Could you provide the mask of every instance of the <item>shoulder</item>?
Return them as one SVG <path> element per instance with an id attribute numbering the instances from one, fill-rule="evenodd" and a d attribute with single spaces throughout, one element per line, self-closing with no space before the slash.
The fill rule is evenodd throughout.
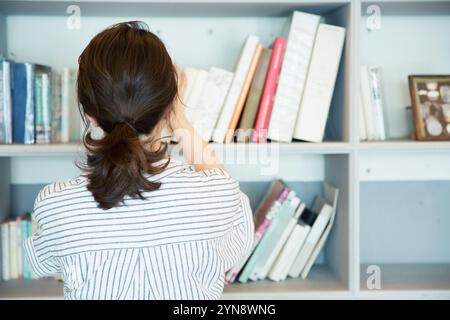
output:
<path id="1" fill-rule="evenodd" d="M 86 178 L 82 176 L 73 179 L 62 181 L 53 182 L 48 184 L 41 188 L 35 199 L 33 213 L 34 216 L 41 211 L 43 207 L 48 207 L 50 203 L 58 203 L 63 204 L 66 195 L 71 195 L 78 192 L 86 190 Z"/>

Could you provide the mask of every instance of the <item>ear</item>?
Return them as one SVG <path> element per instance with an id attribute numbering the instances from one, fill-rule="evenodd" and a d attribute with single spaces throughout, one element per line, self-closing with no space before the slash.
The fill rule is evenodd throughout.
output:
<path id="1" fill-rule="evenodd" d="M 86 114 L 86 117 L 88 121 L 92 127 L 98 127 L 98 123 L 96 119 Z"/>

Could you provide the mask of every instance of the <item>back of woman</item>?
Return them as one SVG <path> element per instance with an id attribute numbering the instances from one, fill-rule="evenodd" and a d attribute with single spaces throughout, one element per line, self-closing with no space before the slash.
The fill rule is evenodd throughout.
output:
<path id="1" fill-rule="evenodd" d="M 104 133 L 102 138 L 94 139 L 89 132 L 83 137 L 88 159 L 81 166 L 83 173 L 73 180 L 48 184 L 37 196 L 32 216 L 39 230 L 25 242 L 24 247 L 35 273 L 40 276 L 62 275 L 64 280 L 64 295 L 66 299 L 219 299 L 223 290 L 225 272 L 231 268 L 251 250 L 254 228 L 252 214 L 247 197 L 240 191 L 238 182 L 228 174 L 204 141 L 200 138 L 184 115 L 180 98 L 186 80 L 173 64 L 162 42 L 139 22 L 129 22 L 113 26 L 94 37 L 79 58 L 78 91 L 81 112 L 91 128 L 100 127 Z M 167 156 L 166 144 L 162 143 L 160 138 L 164 127 L 172 128 L 186 161 L 174 160 Z"/>

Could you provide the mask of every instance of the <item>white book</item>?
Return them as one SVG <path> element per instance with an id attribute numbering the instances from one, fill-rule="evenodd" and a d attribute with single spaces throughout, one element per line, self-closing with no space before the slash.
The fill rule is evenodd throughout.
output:
<path id="1" fill-rule="evenodd" d="M 304 91 L 297 118 L 294 134 L 294 138 L 312 142 L 322 142 L 328 116 L 342 53 L 345 36 L 345 28 L 341 27 L 324 24 L 320 24 L 318 29 Z"/>
<path id="2" fill-rule="evenodd" d="M 359 112 L 359 126 L 360 140 L 363 141 L 367 140 L 367 136 L 366 117 L 364 108 L 364 104 L 361 93 L 360 95 L 359 107 L 360 105 Z"/>
<path id="3" fill-rule="evenodd" d="M 260 273 L 259 278 L 262 279 L 266 278 L 279 255 L 288 238 L 298 221 L 298 218 L 305 208 L 305 204 L 301 203 L 298 207 L 291 219 L 288 222 L 286 226 L 279 237 L 276 241 L 276 245 L 271 252 Z"/>
<path id="4" fill-rule="evenodd" d="M 9 266 L 10 274 L 10 279 L 18 279 L 19 277 L 19 269 L 18 271 L 19 265 L 18 266 L 19 259 L 17 249 L 17 222 L 15 221 L 10 221 L 9 224 L 9 241 L 10 263 L 10 268 Z"/>
<path id="5" fill-rule="evenodd" d="M 377 137 L 378 140 L 385 140 L 386 136 L 384 118 L 383 105 L 381 87 L 381 75 L 380 68 L 376 66 L 368 66 L 368 73 L 370 85 L 373 111 L 375 126 L 376 127 Z"/>
<path id="6" fill-rule="evenodd" d="M 372 103 L 370 83 L 368 73 L 368 69 L 367 65 L 362 65 L 360 68 L 360 85 L 362 101 L 362 105 L 364 109 L 364 113 L 367 132 L 367 140 L 377 140 L 378 135 L 376 129 L 374 112 L 374 108 Z"/>
<path id="7" fill-rule="evenodd" d="M 249 35 L 245 43 L 235 70 L 233 79 L 219 117 L 213 134 L 213 141 L 217 143 L 223 143 L 239 98 L 252 61 L 259 41 L 259 38 L 253 35 Z"/>
<path id="8" fill-rule="evenodd" d="M 269 123 L 268 134 L 268 138 L 278 141 L 287 142 L 292 142 L 296 119 L 304 89 L 308 70 L 317 30 L 320 20 L 320 16 L 296 11 L 295 10 L 290 21 L 290 25 L 285 52 L 280 73 Z"/>
<path id="9" fill-rule="evenodd" d="M 17 268 L 18 278 L 21 279 L 23 278 L 23 268 L 22 249 L 22 225 L 20 221 L 17 221 L 16 230 L 16 242 L 15 244 L 17 252 Z"/>
<path id="10" fill-rule="evenodd" d="M 197 74 L 198 73 L 198 69 L 190 67 L 186 67 L 183 71 L 186 77 L 186 82 L 183 94 L 181 98 L 184 104 L 188 99 L 190 94 L 195 83 Z"/>
<path id="11" fill-rule="evenodd" d="M 226 97 L 228 93 L 234 74 L 232 72 L 215 67 L 211 67 L 209 71 L 207 80 L 197 104 L 197 108 L 195 110 L 194 121 L 193 125 L 202 137 L 207 142 L 211 139 L 214 128 L 216 124 Z"/>
<path id="12" fill-rule="evenodd" d="M 75 142 L 80 140 L 81 117 L 78 108 L 76 92 L 76 71 L 65 66 L 62 73 L 61 84 L 61 143 Z"/>
<path id="13" fill-rule="evenodd" d="M 269 273 L 269 279 L 274 281 L 278 281 L 285 280 L 289 271 L 290 267 L 293 263 L 298 253 L 301 249 L 306 238 L 308 234 L 311 229 L 311 226 L 302 222 L 296 224 L 293 229 L 287 240 L 285 245 L 282 250 L 279 257 Z"/>
<path id="14" fill-rule="evenodd" d="M 319 212 L 317 217 L 300 251 L 297 255 L 289 271 L 289 276 L 296 278 L 300 275 L 307 262 L 325 229 L 331 217 L 333 209 L 331 206 L 326 203 L 324 199 L 320 197 L 316 197 L 312 210 L 314 212 Z"/>
<path id="15" fill-rule="evenodd" d="M 10 62 L 3 60 L 0 69 L 0 123 L 2 132 L 0 132 L 0 143 L 11 144 L 12 142 L 12 110 L 11 87 L 11 69 Z"/>
<path id="16" fill-rule="evenodd" d="M 191 123 L 195 122 L 196 111 L 198 107 L 198 103 L 201 95 L 204 89 L 208 76 L 208 72 L 204 70 L 198 70 L 195 77 L 195 81 L 192 85 L 188 96 L 185 102 L 185 113 L 188 119 Z"/>
<path id="17" fill-rule="evenodd" d="M 10 253 L 9 236 L 9 227 L 7 222 L 1 224 L 0 228 L 1 234 L 1 247 L 2 269 L 2 280 L 9 280 L 10 278 L 10 256 L 9 251 Z"/>
<path id="18" fill-rule="evenodd" d="M 331 231 L 334 221 L 336 213 L 337 203 L 338 198 L 339 190 L 327 183 L 324 183 L 324 196 L 327 203 L 331 205 L 332 209 L 331 217 L 329 222 L 325 230 L 319 240 L 307 262 L 301 274 L 301 278 L 305 279 L 323 247 Z"/>

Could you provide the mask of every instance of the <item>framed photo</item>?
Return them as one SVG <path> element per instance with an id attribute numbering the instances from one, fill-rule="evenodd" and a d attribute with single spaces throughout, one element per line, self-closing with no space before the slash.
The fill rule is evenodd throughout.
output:
<path id="1" fill-rule="evenodd" d="M 450 75 L 410 75 L 408 79 L 415 125 L 416 137 L 417 140 L 450 140 Z"/>

